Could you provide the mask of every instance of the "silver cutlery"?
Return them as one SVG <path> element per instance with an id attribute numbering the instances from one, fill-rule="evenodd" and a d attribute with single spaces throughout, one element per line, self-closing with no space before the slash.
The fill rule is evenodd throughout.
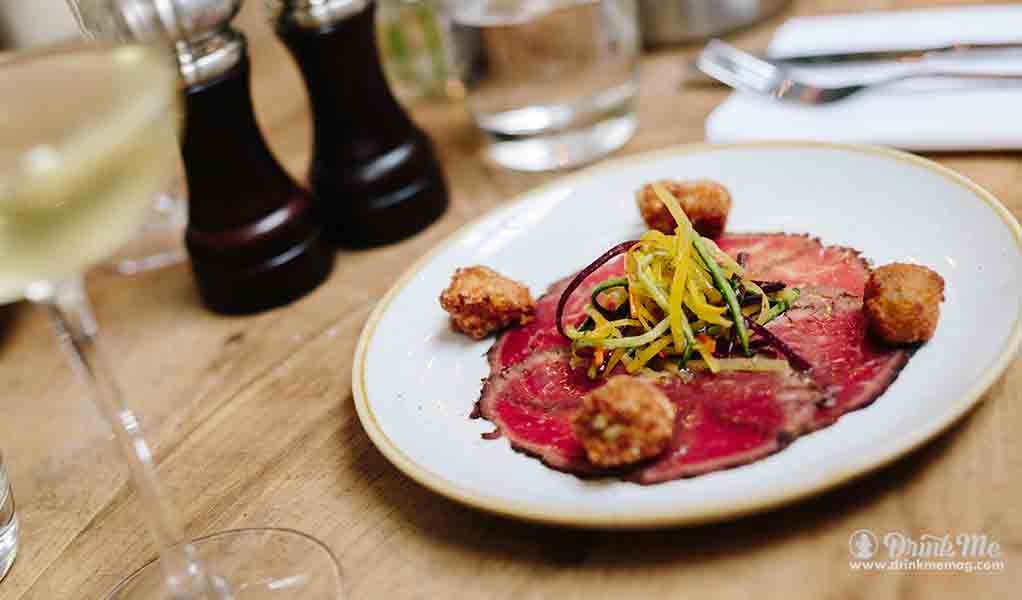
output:
<path id="1" fill-rule="evenodd" d="M 1018 42 L 984 43 L 962 43 L 922 48 L 897 50 L 872 50 L 845 52 L 813 53 L 782 56 L 768 56 L 752 53 L 757 57 L 778 66 L 826 66 L 850 63 L 889 63 L 893 62 L 908 63 L 934 58 L 958 57 L 979 58 L 994 56 L 1002 56 L 1007 52 L 1015 52 L 1022 59 L 1022 41 Z M 692 60 L 686 65 L 685 84 L 719 84 L 722 83 L 706 75 L 699 70 L 697 60 Z"/>
<path id="2" fill-rule="evenodd" d="M 811 105 L 826 104 L 841 100 L 864 90 L 920 77 L 944 77 L 986 79 L 1007 79 L 1022 80 L 1022 70 L 1015 72 L 982 71 L 953 69 L 945 66 L 940 67 L 919 62 L 907 71 L 859 84 L 836 86 L 818 86 L 794 78 L 786 66 L 762 59 L 719 40 L 711 40 L 699 54 L 696 63 L 703 73 L 736 89 L 783 101 Z"/>

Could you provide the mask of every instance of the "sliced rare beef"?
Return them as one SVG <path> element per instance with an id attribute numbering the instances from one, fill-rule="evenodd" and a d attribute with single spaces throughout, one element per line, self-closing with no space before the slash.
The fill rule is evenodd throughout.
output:
<path id="1" fill-rule="evenodd" d="M 647 484 L 692 476 L 749 463 L 779 450 L 792 440 L 810 430 L 818 406 L 825 401 L 825 393 L 807 376 L 791 371 L 785 373 L 739 372 L 718 373 L 698 372 L 688 381 L 675 376 L 659 378 L 658 386 L 674 401 L 678 409 L 674 438 L 668 451 L 650 464 L 639 468 L 628 475 L 628 479 Z"/>
<path id="2" fill-rule="evenodd" d="M 705 371 L 683 375 L 643 376 L 663 391 L 675 404 L 678 410 L 674 439 L 665 455 L 628 474 L 629 478 L 644 484 L 693 475 L 746 463 L 776 451 L 812 426 L 817 407 L 824 399 L 824 394 L 808 377 L 792 373 L 767 373 L 733 372 L 714 375 Z M 584 451 L 570 424 L 583 395 L 604 384 L 604 379 L 589 380 L 583 368 L 571 369 L 567 350 L 551 349 L 533 355 L 486 381 L 477 409 L 478 414 L 494 423 L 515 448 L 536 456 L 555 469 L 584 474 L 601 472 L 586 460 Z"/>
<path id="3" fill-rule="evenodd" d="M 800 297 L 793 308 L 782 318 L 769 325 L 769 329 L 813 365 L 812 375 L 815 381 L 828 392 L 828 398 L 816 415 L 814 428 L 821 428 L 832 423 L 843 414 L 871 403 L 893 382 L 910 357 L 911 351 L 907 349 L 895 349 L 879 344 L 868 334 L 861 298 L 835 288 L 811 286 L 802 288 Z"/>
<path id="4" fill-rule="evenodd" d="M 910 353 L 877 345 L 867 336 L 860 298 L 869 267 L 856 250 L 825 246 L 809 236 L 782 234 L 742 234 L 723 237 L 716 242 L 733 257 L 746 252 L 748 276 L 755 279 L 782 281 L 803 291 L 797 304 L 767 327 L 813 365 L 810 373 L 697 372 L 647 377 L 678 406 L 674 439 L 668 450 L 658 458 L 614 473 L 645 485 L 741 465 L 776 452 L 798 436 L 833 423 L 840 415 L 870 403 L 887 388 L 907 361 Z M 475 413 L 491 421 L 514 448 L 537 457 L 552 468 L 583 475 L 606 474 L 586 460 L 584 451 L 570 424 L 583 395 L 603 384 L 604 379 L 590 380 L 582 367 L 571 369 L 567 341 L 556 332 L 555 307 L 570 277 L 553 285 L 538 302 L 534 321 L 504 333 L 489 351 L 491 374 L 485 382 Z M 617 259 L 604 266 L 575 291 L 565 313 L 565 322 L 577 325 L 584 317 L 583 309 L 595 284 L 623 272 L 623 260 Z"/>
<path id="5" fill-rule="evenodd" d="M 716 241 L 721 249 L 735 257 L 740 253 L 748 254 L 747 273 L 754 280 L 782 281 L 793 287 L 799 287 L 807 285 L 835 287 L 861 297 L 869 272 L 867 263 L 857 250 L 838 246 L 825 246 L 817 239 L 806 235 L 786 234 L 731 234 Z"/>
<path id="6" fill-rule="evenodd" d="M 539 457 L 547 465 L 556 469 L 580 473 L 592 472 L 596 470 L 585 458 L 584 450 L 572 430 L 571 419 L 579 406 L 583 395 L 603 384 L 603 380 L 590 380 L 583 369 L 572 369 L 569 364 L 569 354 L 564 348 L 555 348 L 533 354 L 524 360 L 503 369 L 498 376 L 492 376 L 485 381 L 476 409 L 476 414 L 494 423 L 500 432 L 508 438 L 514 448 Z"/>

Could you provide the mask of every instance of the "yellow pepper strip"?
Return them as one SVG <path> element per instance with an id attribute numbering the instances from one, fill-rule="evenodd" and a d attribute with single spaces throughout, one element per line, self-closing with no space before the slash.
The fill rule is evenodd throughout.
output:
<path id="1" fill-rule="evenodd" d="M 732 326 L 732 322 L 722 316 L 727 311 L 727 307 L 718 307 L 707 303 L 701 291 L 697 289 L 694 281 L 690 280 L 685 301 L 685 305 L 697 316 L 705 322 L 728 327 Z"/>
<path id="2" fill-rule="evenodd" d="M 639 304 L 637 296 L 635 292 L 636 287 L 630 286 L 629 289 L 629 318 L 640 321 L 640 323 L 644 328 L 648 328 L 648 322 L 645 321 L 639 313 Z"/>
<path id="3" fill-rule="evenodd" d="M 621 362 L 623 356 L 627 353 L 628 349 L 626 348 L 618 348 L 613 351 L 607 365 L 604 375 L 607 376 L 612 372 L 619 362 Z"/>
<path id="4" fill-rule="evenodd" d="M 625 261 L 624 268 L 626 276 L 630 276 L 634 274 L 634 270 L 635 260 L 634 252 L 639 248 L 638 244 L 629 249 L 625 254 Z"/>
<path id="5" fill-rule="evenodd" d="M 644 290 L 656 303 L 665 313 L 669 313 L 670 309 L 668 300 L 663 291 L 655 282 L 648 268 L 650 257 L 644 257 L 638 261 L 637 268 L 637 277 Z"/>
<path id="6" fill-rule="evenodd" d="M 676 348 L 684 348 L 686 343 L 685 329 L 682 322 L 685 317 L 682 308 L 684 292 L 689 270 L 691 242 L 691 235 L 689 231 L 680 229 L 676 235 L 677 241 L 677 248 L 674 259 L 674 272 L 670 289 L 669 304 L 669 313 L 671 320 L 671 327 L 672 337 Z"/>
<path id="7" fill-rule="evenodd" d="M 701 335 L 697 337 L 697 341 L 695 348 L 712 373 L 716 373 L 720 371 L 720 366 L 717 358 L 712 355 L 715 348 L 715 340 L 706 336 Z"/>
<path id="8" fill-rule="evenodd" d="M 603 315 L 593 307 L 589 305 L 584 308 L 586 314 L 593 319 L 597 328 L 604 327 L 608 325 L 609 323 Z"/>
<path id="9" fill-rule="evenodd" d="M 769 304 L 767 296 L 759 286 L 747 278 L 743 277 L 741 281 L 743 285 L 747 290 L 760 295 L 760 315 L 756 321 L 760 324 L 764 324 L 768 314 L 769 308 Z"/>
<path id="10" fill-rule="evenodd" d="M 629 316 L 633 319 L 640 320 L 643 327 L 648 328 L 648 323 L 642 320 L 638 311 L 639 304 L 638 299 L 638 286 L 635 275 L 635 258 L 630 250 L 626 255 L 625 262 L 625 269 L 628 286 Z"/>
<path id="11" fill-rule="evenodd" d="M 645 329 L 650 329 L 652 323 L 656 323 L 657 321 L 645 306 L 641 299 L 637 304 L 637 309 L 639 320 Z"/>
<path id="12" fill-rule="evenodd" d="M 753 358 L 734 358 L 716 359 L 720 371 L 741 371 L 764 372 L 781 372 L 789 370 L 790 367 L 786 360 L 755 357 Z M 694 369 L 704 369 L 709 367 L 704 361 L 695 360 L 689 362 L 687 366 Z"/>
<path id="13" fill-rule="evenodd" d="M 657 230 L 648 230 L 640 239 L 640 241 L 650 243 L 659 247 L 669 252 L 673 250 L 673 243 L 672 236 L 668 236 Z"/>
<path id="14" fill-rule="evenodd" d="M 692 224 L 676 199 L 661 183 L 657 182 L 652 184 L 652 189 L 657 196 L 666 206 L 678 225 L 683 231 L 692 229 Z"/>
<path id="15" fill-rule="evenodd" d="M 604 351 L 598 348 L 594 353 L 593 359 L 588 369 L 587 374 L 590 379 L 594 379 L 596 376 L 598 367 L 603 363 L 604 355 Z"/>
<path id="16" fill-rule="evenodd" d="M 684 317 L 681 306 L 682 300 L 682 286 L 678 281 L 682 278 L 676 274 L 680 271 L 676 271 L 675 281 L 672 285 L 671 295 L 669 299 L 670 307 L 669 315 L 671 320 L 671 332 L 675 347 L 684 347 L 684 333 L 681 321 Z"/>
<path id="17" fill-rule="evenodd" d="M 695 280 L 698 289 L 702 291 L 709 300 L 711 304 L 718 305 L 723 305 L 724 301 L 723 297 L 713 285 L 709 275 L 702 265 L 693 260 L 691 264 L 690 273 L 690 278 Z"/>
<path id="18" fill-rule="evenodd" d="M 643 304 L 646 297 L 646 290 L 638 283 L 638 278 L 632 275 L 629 280 L 629 317 L 638 321 L 644 329 L 649 329 L 656 321 Z"/>
<path id="19" fill-rule="evenodd" d="M 652 343 L 636 355 L 635 359 L 629 362 L 626 367 L 629 373 L 634 374 L 648 363 L 654 357 L 668 345 L 672 340 L 668 337 L 662 337 Z"/>

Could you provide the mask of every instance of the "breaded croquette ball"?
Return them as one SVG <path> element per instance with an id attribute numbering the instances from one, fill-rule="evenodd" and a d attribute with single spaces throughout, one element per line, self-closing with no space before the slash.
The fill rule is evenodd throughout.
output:
<path id="1" fill-rule="evenodd" d="M 530 320 L 535 307 L 534 302 L 527 287 L 482 265 L 456 269 L 450 284 L 440 295 L 439 301 L 444 310 L 450 314 L 453 328 L 477 340 L 516 323 L 523 324 Z"/>
<path id="2" fill-rule="evenodd" d="M 584 396 L 580 411 L 573 420 L 574 431 L 585 449 L 588 459 L 592 464 L 603 467 L 615 467 L 627 465 L 658 455 L 666 449 L 672 438 L 675 420 L 676 408 L 663 392 L 652 385 L 627 375 L 619 375 L 612 378 L 603 386 Z"/>
<path id="3" fill-rule="evenodd" d="M 662 180 L 661 184 L 678 199 L 679 204 L 692 223 L 695 230 L 704 237 L 714 239 L 723 235 L 731 206 L 731 195 L 724 186 L 711 180 L 680 181 Z M 652 184 L 646 184 L 636 194 L 636 201 L 643 218 L 649 227 L 669 235 L 673 233 L 676 227 L 675 220 L 653 189 Z"/>
<path id="4" fill-rule="evenodd" d="M 911 344 L 926 341 L 932 336 L 936 328 L 940 312 L 940 304 L 944 299 L 944 281 L 940 275 L 926 267 L 912 264 L 894 263 L 872 270 L 865 287 L 863 307 L 871 332 L 885 342 L 894 345 Z"/>

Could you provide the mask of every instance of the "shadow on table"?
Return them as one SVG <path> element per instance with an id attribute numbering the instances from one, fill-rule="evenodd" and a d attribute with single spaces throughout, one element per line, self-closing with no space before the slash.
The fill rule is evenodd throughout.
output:
<path id="1" fill-rule="evenodd" d="M 0 306 L 0 355 L 2 353 L 12 332 L 19 314 L 23 313 L 28 307 L 25 302 L 17 302 Z"/>
<path id="2" fill-rule="evenodd" d="M 475 553 L 521 562 L 564 566 L 582 564 L 604 568 L 626 568 L 640 562 L 647 567 L 658 562 L 708 562 L 722 556 L 741 554 L 794 537 L 808 535 L 826 526 L 832 519 L 845 518 L 898 491 L 945 454 L 973 417 L 975 411 L 932 442 L 879 471 L 820 495 L 765 513 L 728 522 L 685 528 L 650 531 L 585 531 L 525 523 L 470 509 L 431 492 L 408 479 L 388 463 L 371 445 L 362 468 L 369 472 L 387 472 L 380 484 L 371 487 L 407 524 L 441 543 L 466 547 Z"/>

